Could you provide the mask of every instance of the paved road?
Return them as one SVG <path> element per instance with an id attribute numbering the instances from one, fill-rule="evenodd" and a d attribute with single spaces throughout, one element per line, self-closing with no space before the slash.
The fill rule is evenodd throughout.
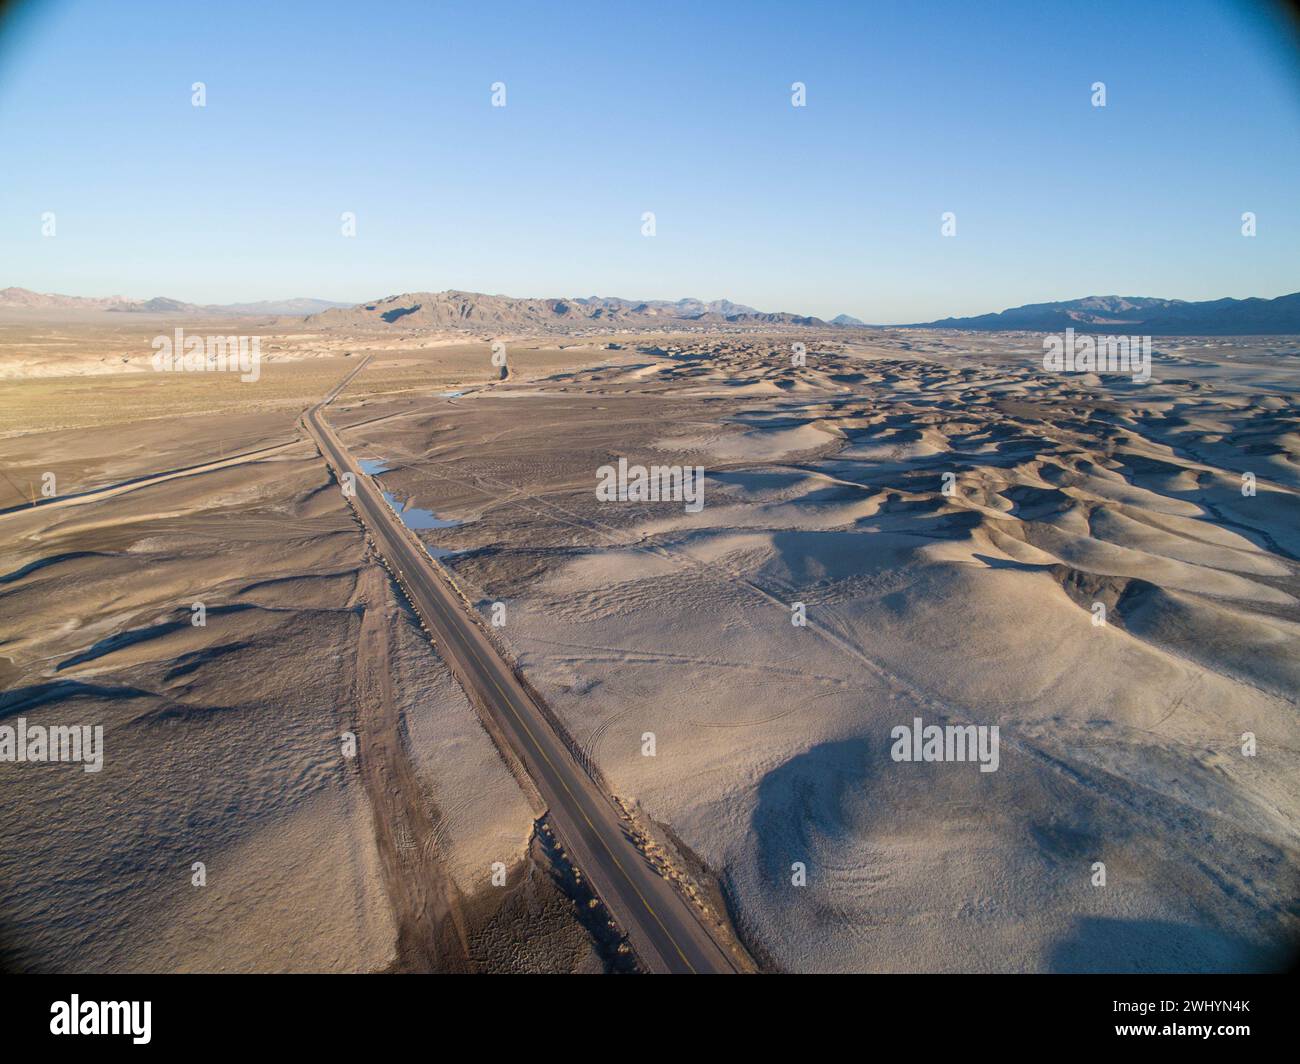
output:
<path id="1" fill-rule="evenodd" d="M 442 655 L 467 691 L 475 692 L 526 769 L 549 809 L 551 819 L 569 856 L 587 878 L 631 942 L 643 965 L 653 971 L 672 973 L 731 973 L 737 969 L 704 929 L 691 905 L 664 879 L 654 872 L 625 834 L 616 808 L 580 767 L 469 612 L 468 607 L 437 572 L 437 568 L 356 463 L 323 416 L 323 409 L 366 366 L 364 361 L 320 403 L 305 413 L 303 423 L 337 473 L 352 472 L 356 478 L 356 505 L 380 552 L 401 578 Z"/>
<path id="2" fill-rule="evenodd" d="M 234 454 L 218 460 L 140 476 L 77 493 L 37 499 L 33 501 L 0 509 L 0 518 L 40 510 L 54 509 L 91 503 L 164 482 L 259 460 L 300 445 L 302 440 L 295 439 L 289 442 Z"/>

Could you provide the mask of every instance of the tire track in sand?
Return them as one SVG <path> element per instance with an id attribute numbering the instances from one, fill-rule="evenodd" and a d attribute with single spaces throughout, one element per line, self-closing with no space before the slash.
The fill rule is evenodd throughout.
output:
<path id="1" fill-rule="evenodd" d="M 371 807 L 382 873 L 397 930 L 395 971 L 472 972 L 462 896 L 441 859 L 439 842 L 440 814 L 424 796 L 419 779 L 404 742 L 401 715 L 393 695 L 389 643 L 393 620 L 383 569 L 367 563 L 352 603 L 363 608 L 357 651 L 354 690 L 357 724 L 359 773 Z"/>

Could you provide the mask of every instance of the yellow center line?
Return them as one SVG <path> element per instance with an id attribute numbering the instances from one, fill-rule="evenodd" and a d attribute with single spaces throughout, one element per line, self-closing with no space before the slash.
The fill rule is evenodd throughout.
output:
<path id="1" fill-rule="evenodd" d="M 692 973 L 696 972 L 675 938 L 628 874 L 568 785 L 562 774 L 531 730 L 526 721 L 515 708 L 511 700 L 479 655 L 471 639 L 465 639 L 463 644 L 473 657 L 480 670 L 492 683 L 515 719 L 527 735 L 536 751 L 551 769 L 560 785 L 569 796 L 600 843 L 643 905 L 667 937 L 682 960 Z M 446 614 L 441 603 L 435 599 L 435 604 L 445 627 L 454 626 Z"/>
<path id="2" fill-rule="evenodd" d="M 531 741 L 536 752 L 546 763 L 597 839 L 644 907 L 671 943 L 684 964 L 694 974 L 696 970 L 673 935 L 640 890 L 593 822 L 578 797 L 570 788 L 562 773 L 549 756 L 494 675 L 480 656 L 472 638 L 462 639 L 463 646 L 468 649 L 479 669 L 492 683 L 513 717 Z M 321 423 L 322 433 L 336 448 L 336 459 L 342 464 L 346 450 L 329 427 Z M 445 629 L 450 631 L 456 627 L 435 594 L 433 602 Z M 363 362 L 321 406 L 330 401 L 354 375 L 365 367 Z M 400 544 L 389 535 L 390 543 L 401 553 Z M 310 411 L 313 415 L 319 412 L 319 407 Z M 382 525 L 385 516 L 381 513 L 379 521 Z M 372 497 L 370 503 L 378 507 Z M 370 489 L 368 482 L 364 488 Z"/>
<path id="3" fill-rule="evenodd" d="M 523 718 L 514 708 L 509 698 L 493 676 L 489 672 L 488 677 L 505 700 L 515 718 L 528 734 L 538 752 L 555 774 L 560 784 L 573 801 L 584 819 L 644 906 L 654 919 L 692 973 L 696 971 L 687 958 L 675 938 L 663 923 L 655 910 L 640 891 L 609 846 L 569 787 L 563 776 L 534 736 Z M 473 645 L 467 644 L 476 661 L 484 667 Z"/>

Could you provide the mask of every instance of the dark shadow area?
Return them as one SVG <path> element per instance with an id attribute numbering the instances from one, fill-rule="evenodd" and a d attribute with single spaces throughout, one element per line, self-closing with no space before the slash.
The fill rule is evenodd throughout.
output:
<path id="1" fill-rule="evenodd" d="M 789 883 L 792 861 L 809 862 L 811 854 L 819 849 L 815 836 L 834 839 L 846 835 L 844 796 L 849 787 L 862 787 L 870 768 L 870 747 L 866 739 L 854 739 L 820 744 L 780 765 L 765 775 L 759 785 L 757 803 L 751 820 L 753 837 L 757 843 L 757 857 L 764 875 L 772 885 Z"/>
<path id="2" fill-rule="evenodd" d="M 1246 939 L 1215 928 L 1157 920 L 1086 917 L 1078 921 L 1071 936 L 1054 946 L 1048 962 L 1050 971 L 1061 973 L 1211 973 L 1276 971 L 1284 969 L 1292 950 L 1284 947 L 1268 949 Z"/>

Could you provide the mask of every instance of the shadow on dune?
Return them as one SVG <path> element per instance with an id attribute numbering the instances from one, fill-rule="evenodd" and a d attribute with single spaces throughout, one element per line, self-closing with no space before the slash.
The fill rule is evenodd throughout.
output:
<path id="1" fill-rule="evenodd" d="M 100 640 L 86 650 L 73 655 L 59 663 L 55 668 L 56 672 L 95 660 L 106 655 L 140 642 L 144 642 L 190 626 L 188 619 L 160 624 L 118 633 Z"/>
<path id="2" fill-rule="evenodd" d="M 992 569 L 1020 571 L 1025 572 L 1044 572 L 1052 567 L 1048 564 L 1022 562 L 1010 559 L 1002 559 L 978 552 L 973 552 L 972 557 Z"/>
<path id="3" fill-rule="evenodd" d="M 1049 971 L 1061 973 L 1109 973 L 1172 972 L 1182 973 L 1255 972 L 1275 970 L 1286 965 L 1280 951 L 1269 951 L 1248 940 L 1215 928 L 1151 919 L 1123 919 L 1104 917 L 1085 917 L 1076 922 L 1072 936 L 1056 944 L 1048 959 Z"/>
<path id="4" fill-rule="evenodd" d="M 56 672 L 95 660 L 135 644 L 159 638 L 177 631 L 183 631 L 191 626 L 190 612 L 182 609 L 183 619 L 166 622 L 113 634 L 100 640 L 89 648 L 65 659 L 56 666 Z M 227 605 L 214 605 L 207 609 L 208 617 L 217 617 L 259 609 L 256 605 L 236 603 Z"/>
<path id="5" fill-rule="evenodd" d="M 59 680 L 54 682 L 17 688 L 0 694 L 0 719 L 30 711 L 47 703 L 86 698 L 109 701 L 137 698 L 155 698 L 154 692 L 131 686 L 113 686 L 66 680 Z"/>
<path id="6" fill-rule="evenodd" d="M 757 804 L 750 820 L 757 846 L 757 858 L 765 879 L 772 885 L 788 883 L 792 861 L 805 861 L 811 871 L 811 856 L 823 848 L 819 840 L 832 839 L 845 835 L 844 797 L 849 788 L 862 786 L 870 770 L 870 748 L 866 739 L 859 738 L 820 744 L 769 771 L 759 784 Z"/>
<path id="7" fill-rule="evenodd" d="M 73 551 L 39 559 L 27 564 L 16 570 L 0 576 L 0 584 L 5 584 L 17 581 L 36 571 L 65 562 L 87 557 L 104 557 L 109 556 L 105 552 L 95 551 Z"/>

